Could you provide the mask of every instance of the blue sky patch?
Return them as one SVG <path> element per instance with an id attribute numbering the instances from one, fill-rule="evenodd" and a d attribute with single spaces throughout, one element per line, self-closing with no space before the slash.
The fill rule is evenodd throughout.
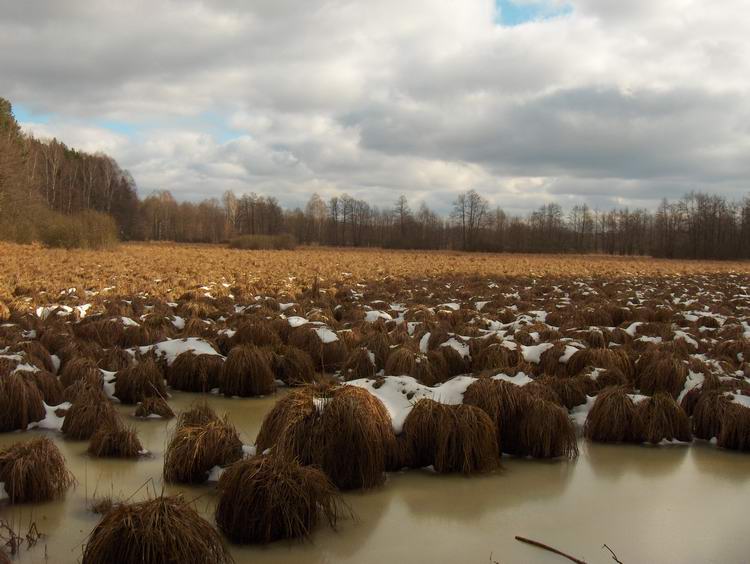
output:
<path id="1" fill-rule="evenodd" d="M 568 4 L 562 4 L 545 0 L 496 0 L 497 13 L 497 22 L 504 26 L 514 26 L 533 21 L 538 21 L 566 15 L 572 13 L 572 6 Z"/>
<path id="2" fill-rule="evenodd" d="M 21 105 L 13 104 L 12 107 L 13 114 L 18 122 L 48 123 L 49 119 L 49 115 L 36 113 L 31 112 Z"/>

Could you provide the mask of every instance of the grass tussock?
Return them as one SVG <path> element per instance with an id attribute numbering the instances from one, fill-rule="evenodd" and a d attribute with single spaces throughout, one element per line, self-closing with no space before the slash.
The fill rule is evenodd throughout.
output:
<path id="1" fill-rule="evenodd" d="M 139 403 L 134 413 L 134 416 L 140 418 L 158 417 L 164 419 L 171 419 L 175 417 L 174 411 L 164 399 L 160 397 L 150 397 L 145 399 L 140 403 Z"/>
<path id="2" fill-rule="evenodd" d="M 42 394 L 36 384 L 21 373 L 17 372 L 0 377 L 0 432 L 5 432 L 19 430 L 26 430 L 30 423 L 37 422 L 45 418 L 46 412 Z"/>
<path id="3" fill-rule="evenodd" d="M 279 347 L 273 356 L 272 363 L 272 367 L 276 378 L 282 381 L 289 386 L 299 386 L 311 383 L 315 381 L 315 365 L 310 355 L 298 348 L 284 345 Z"/>
<path id="4" fill-rule="evenodd" d="M 153 359 L 147 358 L 133 366 L 117 373 L 116 377 L 114 394 L 123 404 L 136 404 L 149 397 L 166 397 L 167 393 L 162 372 Z"/>
<path id="5" fill-rule="evenodd" d="M 685 412 L 669 393 L 660 392 L 655 393 L 652 397 L 640 402 L 637 406 L 643 424 L 644 440 L 655 445 L 663 440 L 688 442 L 692 440 L 692 435 L 690 427 L 690 420 Z"/>
<path id="6" fill-rule="evenodd" d="M 584 384 L 580 379 L 574 378 L 562 378 L 546 376 L 536 380 L 545 385 L 554 391 L 559 400 L 559 403 L 569 410 L 579 405 L 586 404 L 586 390 Z"/>
<path id="7" fill-rule="evenodd" d="M 192 351 L 187 351 L 178 355 L 167 370 L 166 377 L 168 385 L 174 389 L 183 391 L 207 393 L 218 386 L 222 367 L 224 362 L 219 355 L 196 354 Z"/>
<path id="8" fill-rule="evenodd" d="M 119 564 L 162 564 L 167 563 L 216 564 L 231 564 L 233 561 L 216 530 L 179 496 L 161 496 L 150 500 L 127 504 L 119 504 L 106 513 L 90 535 L 83 552 L 82 564 L 98 564 L 115 561 Z"/>
<path id="9" fill-rule="evenodd" d="M 359 347 L 351 352 L 347 360 L 342 369 L 342 376 L 347 381 L 366 378 L 374 378 L 377 371 L 375 360 L 375 355 L 369 351 L 364 347 Z"/>
<path id="10" fill-rule="evenodd" d="M 37 371 L 19 371 L 24 377 L 35 385 L 41 393 L 44 401 L 47 405 L 54 406 L 58 405 L 64 401 L 64 388 L 57 376 L 45 370 L 39 370 Z"/>
<path id="11" fill-rule="evenodd" d="M 92 435 L 88 449 L 88 453 L 96 457 L 134 458 L 140 455 L 143 449 L 134 427 L 126 427 L 120 424 L 109 422 L 101 427 Z"/>
<path id="12" fill-rule="evenodd" d="M 367 391 L 354 386 L 320 387 L 307 386 L 293 391 L 277 403 L 273 410 L 265 418 L 256 442 L 259 453 L 270 447 L 275 454 L 298 459 L 302 464 L 320 467 L 339 489 L 359 489 L 375 487 L 383 483 L 385 470 L 391 459 L 395 443 L 390 417 L 381 402 Z"/>
<path id="13" fill-rule="evenodd" d="M 750 409 L 742 405 L 735 403 L 730 403 L 725 407 L 722 419 L 721 430 L 718 436 L 718 445 L 723 448 L 745 452 L 750 451 Z"/>
<path id="14" fill-rule="evenodd" d="M 491 417 L 479 407 L 465 404 L 453 405 L 445 405 L 430 399 L 421 399 L 413 406 L 404 423 L 403 435 L 412 457 L 411 462 L 412 467 L 423 467 L 432 465 L 437 472 L 444 473 L 459 472 L 467 474 L 486 472 L 496 469 L 499 465 L 499 456 L 496 426 Z"/>
<path id="15" fill-rule="evenodd" d="M 198 401 L 191 405 L 190 409 L 184 411 L 179 414 L 177 422 L 176 428 L 192 426 L 202 426 L 215 421 L 220 421 L 219 417 L 206 401 Z"/>
<path id="16" fill-rule="evenodd" d="M 79 380 L 92 381 L 101 379 L 102 375 L 95 361 L 88 357 L 78 356 L 64 363 L 60 375 L 60 380 L 63 386 L 67 387 Z"/>
<path id="17" fill-rule="evenodd" d="M 587 417 L 584 428 L 584 434 L 588 439 L 598 442 L 606 442 L 617 443 L 632 442 L 639 443 L 643 441 L 644 435 L 643 423 L 640 411 L 627 393 L 626 388 L 620 387 L 609 387 L 599 393 L 593 406 Z"/>
<path id="18" fill-rule="evenodd" d="M 73 476 L 67 469 L 65 459 L 55 444 L 47 437 L 17 443 L 0 451 L 0 482 L 3 482 L 11 503 L 36 502 L 48 501 L 60 498 L 76 482 Z"/>
<path id="19" fill-rule="evenodd" d="M 722 428 L 722 423 L 726 411 L 730 404 L 730 400 L 723 391 L 717 389 L 715 390 L 707 390 L 702 393 L 694 405 L 692 417 L 692 430 L 694 436 L 701 439 L 708 440 L 720 436 Z"/>
<path id="20" fill-rule="evenodd" d="M 650 395 L 660 392 L 666 392 L 676 399 L 684 387 L 688 373 L 687 366 L 680 360 L 667 351 L 654 350 L 643 355 L 637 364 L 635 385 L 644 394 Z"/>
<path id="21" fill-rule="evenodd" d="M 221 372 L 219 389 L 226 396 L 253 397 L 273 394 L 276 390 L 275 376 L 271 368 L 271 357 L 266 350 L 250 345 L 242 345 L 232 348 L 222 367 Z"/>
<path id="22" fill-rule="evenodd" d="M 215 517 L 220 530 L 233 542 L 245 544 L 252 543 L 268 543 L 276 540 L 307 537 L 321 520 L 325 520 L 331 527 L 335 527 L 344 509 L 344 504 L 335 487 L 324 473 L 317 468 L 301 465 L 295 460 L 277 456 L 261 456 L 235 462 L 223 473 L 218 484 L 219 496 Z"/>
<path id="23" fill-rule="evenodd" d="M 216 466 L 225 466 L 238 460 L 243 456 L 242 443 L 234 426 L 225 418 L 210 421 L 201 425 L 191 426 L 178 426 L 172 436 L 165 452 L 163 474 L 165 481 L 172 483 L 183 483 L 196 484 L 205 482 L 211 469 Z"/>
<path id="24" fill-rule="evenodd" d="M 575 429 L 568 415 L 567 410 L 555 403 L 541 399 L 533 399 L 527 407 L 521 419 L 519 431 L 519 443 L 518 454 L 538 458 L 575 458 L 578 454 L 577 442 Z"/>
<path id="25" fill-rule="evenodd" d="M 347 357 L 348 353 L 346 346 L 340 339 L 324 342 L 320 334 L 326 335 L 328 333 L 319 333 L 322 328 L 315 329 L 306 325 L 297 328 L 292 331 L 289 336 L 289 345 L 299 348 L 309 354 L 315 363 L 317 369 L 323 372 L 333 372 L 341 368 Z"/>
<path id="26" fill-rule="evenodd" d="M 78 392 L 75 400 L 68 411 L 63 422 L 62 431 L 66 437 L 79 440 L 88 440 L 100 428 L 109 424 L 119 425 L 119 417 L 112 404 L 101 389 L 93 386 L 85 386 Z"/>

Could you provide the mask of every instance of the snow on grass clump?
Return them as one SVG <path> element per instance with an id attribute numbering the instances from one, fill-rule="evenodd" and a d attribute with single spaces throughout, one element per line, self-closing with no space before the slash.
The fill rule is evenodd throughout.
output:
<path id="1" fill-rule="evenodd" d="M 315 329 L 314 330 L 318 337 L 323 344 L 329 344 L 338 341 L 339 337 L 330 329 L 326 327 L 320 327 Z"/>
<path id="2" fill-rule="evenodd" d="M 177 356 L 187 351 L 192 351 L 195 355 L 205 354 L 222 356 L 208 342 L 200 338 L 194 337 L 190 337 L 185 339 L 170 339 L 151 345 L 144 346 L 128 350 L 133 354 L 137 351 L 143 354 L 153 351 L 160 357 L 165 359 L 169 366 L 173 363 Z"/>
<path id="3" fill-rule="evenodd" d="M 345 384 L 365 389 L 380 400 L 385 406 L 391 418 L 394 431 L 398 436 L 402 431 L 404 421 L 418 399 L 427 398 L 446 404 L 459 404 L 463 402 L 463 395 L 470 384 L 474 382 L 476 378 L 465 376 L 459 376 L 434 387 L 425 386 L 412 377 L 408 376 L 389 376 L 379 380 L 367 379 L 352 380 Z"/>

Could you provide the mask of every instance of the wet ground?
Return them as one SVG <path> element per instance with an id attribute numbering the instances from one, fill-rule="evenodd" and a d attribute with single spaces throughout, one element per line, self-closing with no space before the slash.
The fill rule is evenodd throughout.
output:
<path id="1" fill-rule="evenodd" d="M 566 560 L 514 540 L 516 534 L 544 542 L 590 563 L 614 561 L 602 545 L 607 543 L 624 563 L 748 562 L 747 502 L 750 497 L 750 456 L 724 451 L 706 443 L 684 446 L 654 447 L 583 443 L 578 460 L 557 462 L 503 458 L 503 469 L 493 475 L 468 477 L 436 474 L 422 470 L 391 474 L 383 487 L 373 491 L 345 495 L 356 517 L 341 522 L 336 532 L 321 526 L 308 542 L 280 542 L 264 547 L 231 547 L 237 563 L 319 563 L 448 562 L 477 563 L 562 562 Z M 136 426 L 143 444 L 153 456 L 133 461 L 92 458 L 86 454 L 87 441 L 69 441 L 54 435 L 79 483 L 61 502 L 0 507 L 0 515 L 24 531 L 31 519 L 46 536 L 32 550 L 24 550 L 15 561 L 26 563 L 77 563 L 87 536 L 100 518 L 86 509 L 95 496 L 143 498 L 149 490 L 184 493 L 209 520 L 216 500 L 214 485 L 184 488 L 161 484 L 163 452 L 174 421 L 132 419 L 133 406 L 118 406 L 127 422 Z M 252 443 L 262 420 L 277 398 L 231 400 L 213 396 L 209 401 L 219 413 L 227 412 L 246 443 Z M 169 404 L 178 412 L 203 396 L 174 392 Z M 0 434 L 0 447 L 34 436 L 37 432 Z"/>

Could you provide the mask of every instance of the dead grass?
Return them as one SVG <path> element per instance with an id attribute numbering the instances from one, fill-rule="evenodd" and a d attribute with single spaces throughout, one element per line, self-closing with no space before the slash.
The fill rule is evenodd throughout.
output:
<path id="1" fill-rule="evenodd" d="M 224 362 L 220 356 L 216 355 L 200 354 L 196 355 L 193 351 L 187 351 L 178 355 L 166 372 L 167 382 L 173 389 L 192 392 L 209 392 L 218 386 L 221 370 Z"/>
<path id="2" fill-rule="evenodd" d="M 575 430 L 566 410 L 553 402 L 534 398 L 528 405 L 522 415 L 519 430 L 519 445 L 516 454 L 538 458 L 575 458 L 578 454 L 577 442 Z"/>
<path id="3" fill-rule="evenodd" d="M 140 454 L 143 449 L 134 427 L 126 427 L 118 423 L 108 422 L 97 430 L 92 436 L 88 448 L 88 453 L 96 457 L 136 458 Z"/>
<path id="4" fill-rule="evenodd" d="M 178 426 L 172 436 L 165 452 L 163 475 L 166 482 L 173 483 L 188 483 L 193 484 L 202 483 L 207 480 L 209 471 L 215 466 L 225 466 L 238 460 L 242 457 L 242 443 L 235 428 L 224 418 L 210 421 L 201 425 L 191 426 Z"/>
<path id="5" fill-rule="evenodd" d="M 233 561 L 216 530 L 179 496 L 162 496 L 142 502 L 117 505 L 106 513 L 90 535 L 83 552 L 82 564 L 97 564 L 113 562 L 120 564 L 162 564 L 166 563 L 229 564 Z"/>
<path id="6" fill-rule="evenodd" d="M 157 416 L 163 419 L 170 419 L 175 417 L 175 414 L 165 399 L 158 397 L 150 397 L 145 399 L 140 403 L 139 403 L 134 413 L 134 416 L 140 418 L 147 418 L 153 416 Z"/>
<path id="7" fill-rule="evenodd" d="M 109 400 L 101 389 L 93 386 L 84 386 L 79 392 L 67 413 L 63 422 L 62 431 L 65 436 L 72 439 L 83 440 L 89 439 L 99 428 L 108 424 L 119 425 L 119 416 Z"/>
<path id="8" fill-rule="evenodd" d="M 612 442 L 616 443 L 629 442 L 641 443 L 644 439 L 644 427 L 640 412 L 632 399 L 628 396 L 626 388 L 613 386 L 603 390 L 597 395 L 596 400 L 587 417 L 584 428 L 584 433 L 587 439 L 599 442 Z"/>
<path id="9" fill-rule="evenodd" d="M 271 368 L 271 357 L 268 351 L 252 345 L 240 345 L 232 348 L 221 369 L 219 388 L 222 393 L 227 396 L 252 397 L 273 394 L 276 390 L 275 376 Z"/>
<path id="10" fill-rule="evenodd" d="M 384 472 L 391 458 L 395 443 L 389 415 L 380 401 L 365 390 L 352 386 L 324 387 L 303 387 L 292 392 L 278 403 L 265 419 L 256 442 L 259 452 L 271 447 L 275 454 L 296 459 L 306 465 L 311 464 L 321 468 L 339 489 L 360 489 L 378 486 L 384 481 Z"/>
<path id="11" fill-rule="evenodd" d="M 731 403 L 725 407 L 721 423 L 721 430 L 718 436 L 718 445 L 723 448 L 745 452 L 750 451 L 750 409 L 741 405 L 735 403 Z"/>
<path id="12" fill-rule="evenodd" d="M 282 539 L 307 537 L 322 518 L 333 528 L 346 511 L 345 506 L 335 487 L 323 472 L 316 468 L 300 465 L 296 460 L 275 456 L 261 456 L 235 462 L 223 473 L 218 484 L 219 500 L 216 509 L 216 521 L 220 529 L 232 542 L 245 544 L 250 543 L 267 543 Z"/>
<path id="13" fill-rule="evenodd" d="M 272 358 L 272 366 L 275 377 L 290 386 L 298 386 L 311 383 L 315 381 L 315 367 L 312 359 L 309 354 L 295 347 L 283 345 L 277 349 Z"/>
<path id="14" fill-rule="evenodd" d="M 0 451 L 0 482 L 3 482 L 11 503 L 36 502 L 48 501 L 60 498 L 76 482 L 73 476 L 67 469 L 65 459 L 55 444 L 47 437 L 19 442 Z"/>
<path id="15" fill-rule="evenodd" d="M 17 372 L 0 377 L 0 432 L 5 432 L 26 429 L 30 423 L 37 422 L 43 419 L 46 415 L 42 394 L 36 384 L 22 374 Z"/>
<path id="16" fill-rule="evenodd" d="M 114 394 L 122 403 L 134 405 L 149 397 L 167 397 L 167 392 L 162 372 L 152 359 L 146 358 L 131 367 L 118 372 L 116 376 Z"/>
<path id="17" fill-rule="evenodd" d="M 410 462 L 412 467 L 433 466 L 436 471 L 441 473 L 460 472 L 467 474 L 491 471 L 499 466 L 499 456 L 496 426 L 492 418 L 483 410 L 475 406 L 466 404 L 446 405 L 427 398 L 417 401 L 407 416 L 403 428 L 403 435 L 412 458 Z"/>
<path id="18" fill-rule="evenodd" d="M 663 440 L 688 442 L 692 440 L 692 435 L 688 416 L 672 396 L 664 392 L 660 392 L 641 402 L 637 406 L 643 424 L 644 436 L 645 441 L 654 444 L 658 444 Z"/>
<path id="19" fill-rule="evenodd" d="M 730 401 L 722 390 L 717 389 L 715 390 L 707 390 L 703 392 L 695 403 L 692 416 L 692 427 L 693 435 L 698 438 L 708 440 L 720 436 L 722 428 L 722 423 L 726 411 L 730 404 Z"/>

